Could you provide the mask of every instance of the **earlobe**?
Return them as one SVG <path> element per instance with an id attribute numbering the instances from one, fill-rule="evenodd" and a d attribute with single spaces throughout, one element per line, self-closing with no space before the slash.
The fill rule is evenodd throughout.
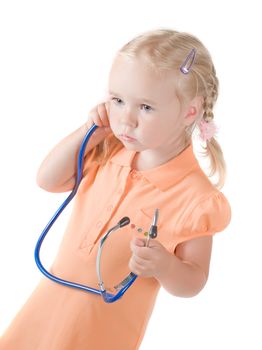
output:
<path id="1" fill-rule="evenodd" d="M 191 106 L 189 110 L 186 115 L 186 119 L 192 120 L 191 119 L 193 118 L 194 119 L 197 113 L 197 110 L 195 106 Z"/>
<path id="2" fill-rule="evenodd" d="M 187 113 L 185 117 L 185 122 L 186 126 L 188 126 L 190 125 L 197 119 L 201 116 L 202 118 L 203 112 L 203 104 L 204 100 L 202 96 L 197 96 L 190 102 L 189 106 L 190 106 Z"/>
<path id="3" fill-rule="evenodd" d="M 195 116 L 196 112 L 197 112 L 195 107 L 191 107 L 189 112 L 188 115 L 191 116 Z"/>
<path id="4" fill-rule="evenodd" d="M 195 107 L 190 107 L 190 109 L 186 116 L 185 117 L 185 122 L 186 126 L 188 126 L 192 124 L 192 121 L 193 123 L 196 118 L 197 112 L 197 111 Z"/>

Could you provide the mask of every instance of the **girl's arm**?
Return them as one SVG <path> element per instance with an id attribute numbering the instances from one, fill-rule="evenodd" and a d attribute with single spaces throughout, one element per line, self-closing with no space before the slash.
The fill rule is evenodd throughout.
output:
<path id="1" fill-rule="evenodd" d="M 41 164 L 37 173 L 36 180 L 37 184 L 42 188 L 50 192 L 65 192 L 73 189 L 75 184 L 77 171 L 77 159 L 79 150 L 82 142 L 88 130 L 94 123 L 100 127 L 93 133 L 87 144 L 85 151 L 85 155 L 104 139 L 111 131 L 108 120 L 105 104 L 100 104 L 92 109 L 89 113 L 89 120 L 79 128 L 64 138 L 49 152 Z"/>
<path id="2" fill-rule="evenodd" d="M 145 247 L 145 240 L 140 238 L 135 238 L 131 243 L 131 250 L 133 254 L 129 262 L 129 267 L 132 272 L 142 277 L 155 277 L 159 282 L 167 291 L 173 295 L 181 297 L 190 297 L 194 296 L 200 292 L 206 283 L 208 276 L 212 245 L 212 236 L 203 236 L 179 244 L 175 250 L 175 254 L 171 254 L 158 240 L 150 240 L 149 247 Z"/>
<path id="3" fill-rule="evenodd" d="M 37 172 L 36 181 L 39 186 L 44 189 L 51 192 L 63 192 L 68 191 L 73 188 L 75 182 L 75 178 L 77 162 L 77 153 L 80 147 L 82 141 L 87 131 L 87 125 L 85 124 L 79 128 L 72 133 L 67 136 L 58 143 L 47 155 L 42 162 Z M 88 145 L 87 145 L 86 152 L 90 151 Z"/>
<path id="4" fill-rule="evenodd" d="M 159 275 L 157 278 L 160 283 L 167 291 L 176 296 L 183 297 L 192 297 L 199 293 L 203 288 L 207 281 L 208 277 L 212 246 L 212 236 L 204 236 L 199 238 L 193 239 L 182 243 L 178 245 L 175 251 L 175 255 L 170 255 L 168 260 L 167 269 L 163 269 L 159 271 Z"/>

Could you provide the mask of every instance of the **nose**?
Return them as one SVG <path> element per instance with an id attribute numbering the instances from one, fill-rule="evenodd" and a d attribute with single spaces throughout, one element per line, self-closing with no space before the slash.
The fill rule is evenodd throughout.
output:
<path id="1" fill-rule="evenodd" d="M 124 125 L 134 128 L 137 126 L 137 120 L 136 113 L 134 111 L 128 110 L 127 109 L 123 111 L 121 115 L 120 122 Z"/>

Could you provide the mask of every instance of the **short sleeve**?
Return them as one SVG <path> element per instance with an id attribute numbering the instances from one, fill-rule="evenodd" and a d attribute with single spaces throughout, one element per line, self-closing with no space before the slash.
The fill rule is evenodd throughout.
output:
<path id="1" fill-rule="evenodd" d="M 229 203 L 223 192 L 217 191 L 197 201 L 197 203 L 194 202 L 189 210 L 189 213 L 185 216 L 185 220 L 181 226 L 181 230 L 178 234 L 178 243 L 191 239 L 206 235 L 213 235 L 218 232 L 223 231 L 229 224 L 231 220 L 231 208 Z"/>

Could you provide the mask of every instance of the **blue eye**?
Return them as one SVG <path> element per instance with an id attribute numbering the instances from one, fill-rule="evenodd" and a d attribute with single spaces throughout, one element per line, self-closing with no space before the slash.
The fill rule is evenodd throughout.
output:
<path id="1" fill-rule="evenodd" d="M 154 109 L 150 106 L 145 104 L 143 104 L 141 105 L 143 110 L 147 112 L 151 111 L 152 110 Z"/>

